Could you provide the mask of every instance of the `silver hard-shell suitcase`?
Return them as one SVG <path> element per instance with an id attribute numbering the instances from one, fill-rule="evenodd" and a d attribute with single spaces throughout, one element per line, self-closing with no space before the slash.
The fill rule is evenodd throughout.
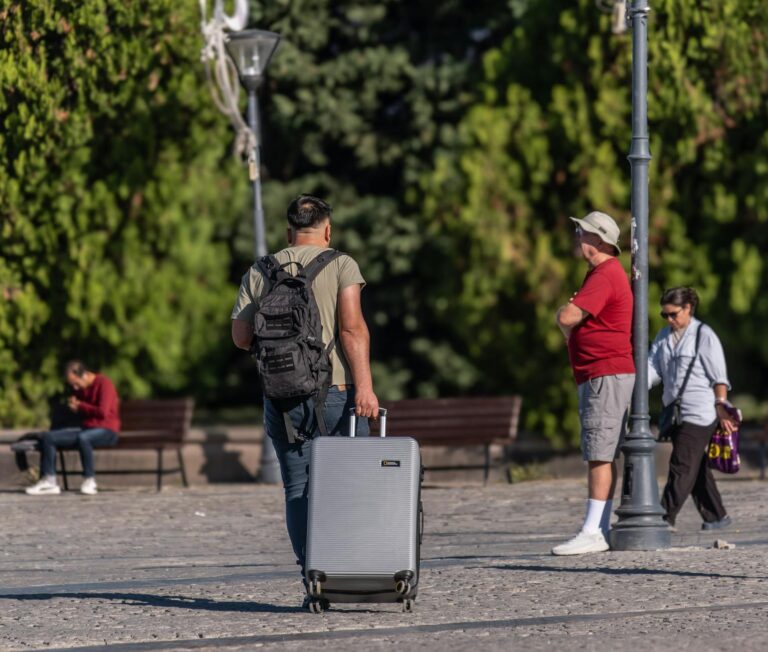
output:
<path id="1" fill-rule="evenodd" d="M 418 591 L 421 534 L 423 515 L 420 498 L 422 468 L 418 443 L 410 437 L 386 438 L 386 409 L 380 409 L 381 437 L 354 437 L 356 421 L 353 408 L 350 412 L 350 437 L 318 437 L 312 441 L 308 500 L 309 504 L 306 563 L 306 577 L 311 610 L 318 614 L 331 602 L 401 602 L 405 611 L 411 611 Z"/>

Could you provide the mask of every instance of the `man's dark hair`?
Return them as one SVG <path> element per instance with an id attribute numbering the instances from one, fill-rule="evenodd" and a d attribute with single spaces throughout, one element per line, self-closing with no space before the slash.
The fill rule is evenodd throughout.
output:
<path id="1" fill-rule="evenodd" d="M 66 363 L 65 368 L 65 377 L 69 375 L 70 373 L 73 374 L 79 378 L 83 378 L 82 377 L 91 370 L 82 361 L 78 360 L 71 360 Z"/>
<path id="2" fill-rule="evenodd" d="M 292 228 L 297 230 L 316 227 L 315 226 L 326 219 L 330 220 L 332 213 L 332 207 L 326 202 L 316 197 L 309 195 L 301 195 L 292 201 L 287 210 L 287 219 Z"/>
<path id="3" fill-rule="evenodd" d="M 699 301 L 698 295 L 694 289 L 690 287 L 676 287 L 665 290 L 661 297 L 660 305 L 671 304 L 680 307 L 687 305 L 691 305 L 691 314 L 695 314 L 696 309 Z"/>

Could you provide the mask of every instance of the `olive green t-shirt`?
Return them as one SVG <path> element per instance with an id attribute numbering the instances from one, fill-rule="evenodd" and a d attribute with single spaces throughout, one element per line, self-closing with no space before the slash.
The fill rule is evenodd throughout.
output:
<path id="1" fill-rule="evenodd" d="M 338 318 L 337 307 L 339 293 L 345 288 L 355 284 L 366 285 L 357 264 L 349 255 L 343 254 L 324 267 L 313 282 L 312 288 L 320 313 L 324 342 L 327 347 L 334 336 L 338 336 L 337 329 Z M 255 263 L 242 278 L 237 300 L 231 314 L 232 318 L 253 324 L 264 285 L 264 277 Z M 304 245 L 286 248 L 274 255 L 280 263 L 297 262 L 306 267 L 316 256 L 328 249 L 312 245 Z M 338 339 L 330 355 L 332 367 L 332 385 L 352 384 L 353 380 L 348 364 Z M 295 274 L 294 266 L 287 266 L 286 271 Z"/>

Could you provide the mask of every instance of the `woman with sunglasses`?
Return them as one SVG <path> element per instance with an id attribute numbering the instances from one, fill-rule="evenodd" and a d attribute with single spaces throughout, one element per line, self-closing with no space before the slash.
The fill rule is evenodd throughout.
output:
<path id="1" fill-rule="evenodd" d="M 702 530 L 721 529 L 731 524 L 707 460 L 707 446 L 719 423 L 730 434 L 737 426 L 726 410 L 727 393 L 730 388 L 723 349 L 719 339 L 713 330 L 694 317 L 699 298 L 693 288 L 677 287 L 665 291 L 661 298 L 661 315 L 668 323 L 657 335 L 650 349 L 648 360 L 649 387 L 663 382 L 663 405 L 668 406 L 680 397 L 680 412 L 682 423 L 670 434 L 673 446 L 668 477 L 661 503 L 666 512 L 665 520 L 672 526 L 687 497 L 691 494 L 696 507 L 703 519 Z"/>

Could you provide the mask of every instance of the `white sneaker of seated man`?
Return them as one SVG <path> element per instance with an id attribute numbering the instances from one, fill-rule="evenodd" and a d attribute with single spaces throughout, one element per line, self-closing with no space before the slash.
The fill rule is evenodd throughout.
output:
<path id="1" fill-rule="evenodd" d="M 87 495 L 97 495 L 98 491 L 96 482 L 94 477 L 84 478 L 80 488 L 80 493 Z"/>
<path id="2" fill-rule="evenodd" d="M 551 553 L 556 556 L 577 555 L 589 553 L 609 551 L 610 547 L 601 529 L 595 532 L 586 532 L 582 530 L 574 537 L 568 541 L 552 548 Z"/>
<path id="3" fill-rule="evenodd" d="M 25 489 L 25 493 L 29 495 L 57 495 L 61 493 L 60 487 L 57 483 L 56 478 L 52 476 L 44 476 L 35 484 Z"/>

